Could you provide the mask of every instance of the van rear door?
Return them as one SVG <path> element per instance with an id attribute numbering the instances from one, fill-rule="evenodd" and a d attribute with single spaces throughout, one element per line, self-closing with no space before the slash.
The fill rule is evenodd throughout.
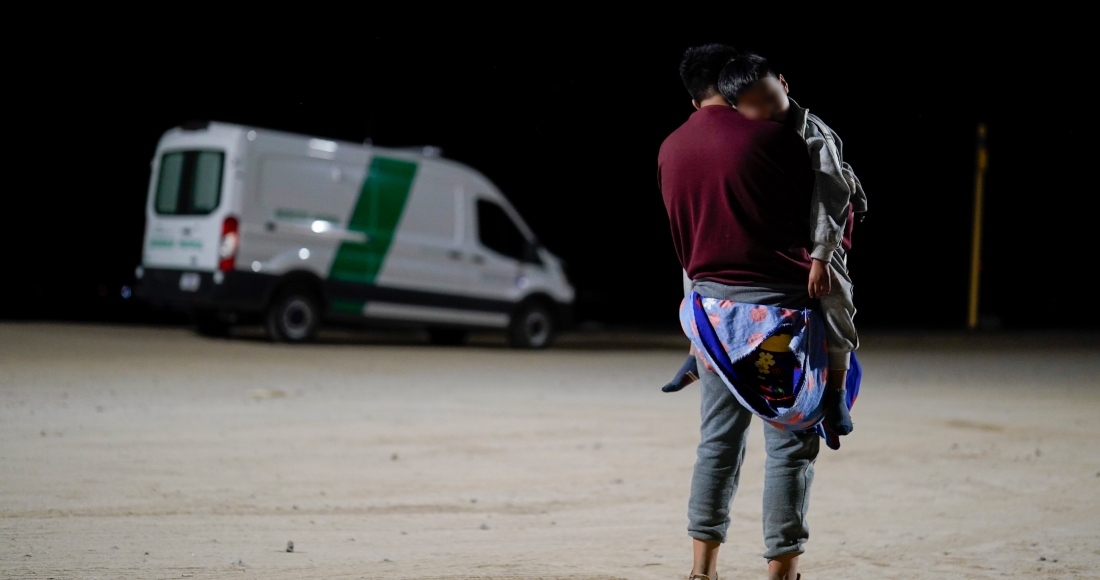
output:
<path id="1" fill-rule="evenodd" d="M 224 151 L 201 149 L 165 151 L 154 162 L 153 183 L 151 188 L 145 244 L 143 251 L 143 263 L 146 267 L 188 269 L 212 271 L 217 269 L 219 264 L 218 251 L 223 225 L 215 214 L 222 201 L 225 159 Z"/>

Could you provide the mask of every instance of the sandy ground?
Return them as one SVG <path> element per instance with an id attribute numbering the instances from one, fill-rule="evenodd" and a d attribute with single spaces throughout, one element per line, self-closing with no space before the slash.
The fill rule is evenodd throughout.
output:
<path id="1" fill-rule="evenodd" d="M 677 336 L 567 336 L 549 352 L 513 352 L 488 339 L 469 347 L 437 348 L 418 344 L 415 336 L 331 333 L 319 344 L 299 347 L 271 344 L 244 333 L 228 340 L 200 338 L 185 329 L 0 323 L 0 577 L 10 578 L 519 579 L 683 579 L 690 565 L 685 511 L 698 425 L 698 390 L 664 394 L 658 388 L 681 362 L 687 341 Z M 805 580 L 864 578 L 1099 578 L 1100 555 L 1100 335 L 867 335 L 861 353 L 866 369 L 864 389 L 854 411 L 856 430 L 837 452 L 823 448 L 817 467 L 810 512 L 812 535 L 801 566 Z M 763 578 L 760 504 L 763 457 L 760 421 L 756 421 L 721 563 L 722 578 Z"/>

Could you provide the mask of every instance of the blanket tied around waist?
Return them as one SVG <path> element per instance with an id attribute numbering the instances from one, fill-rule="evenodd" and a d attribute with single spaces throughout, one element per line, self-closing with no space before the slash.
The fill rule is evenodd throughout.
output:
<path id="1" fill-rule="evenodd" d="M 791 431 L 814 429 L 824 438 L 828 434 L 821 424 L 823 416 L 823 395 L 827 387 L 828 359 L 825 327 L 820 313 L 813 309 L 790 309 L 704 297 L 693 291 L 681 304 L 680 321 L 684 332 L 694 345 L 699 363 L 717 374 L 744 407 L 779 429 Z M 850 409 L 858 394 L 862 370 L 853 353 L 846 383 L 846 403 Z"/>

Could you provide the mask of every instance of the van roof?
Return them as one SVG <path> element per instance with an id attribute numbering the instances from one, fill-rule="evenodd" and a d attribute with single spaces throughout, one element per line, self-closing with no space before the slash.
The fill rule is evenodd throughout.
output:
<path id="1" fill-rule="evenodd" d="M 214 121 L 190 120 L 170 130 L 180 133 L 198 131 L 218 132 L 229 130 L 251 130 L 271 134 L 308 139 L 315 139 L 320 138 L 315 135 L 272 129 L 256 126 L 244 125 Z M 375 148 L 384 149 L 388 151 L 407 153 L 429 158 L 444 158 L 441 147 L 434 145 L 391 147 L 376 145 L 369 139 L 362 143 L 326 137 L 322 139 L 344 146 Z"/>
<path id="2" fill-rule="evenodd" d="M 407 147 L 389 147 L 376 145 L 369 141 L 361 143 L 336 139 L 323 138 L 313 135 L 217 121 L 189 121 L 166 131 L 165 136 L 180 136 L 202 132 L 226 135 L 234 134 L 238 136 L 253 131 L 274 136 L 307 140 L 319 140 L 343 147 L 362 149 L 373 149 L 407 158 L 414 157 L 420 161 L 453 166 L 466 172 L 478 180 L 484 182 L 485 189 L 482 193 L 496 199 L 505 201 L 511 206 L 507 196 L 490 179 L 477 169 L 459 161 L 442 156 L 441 148 L 435 146 Z M 530 236 L 534 234 L 517 211 L 514 216 Z"/>
<path id="3" fill-rule="evenodd" d="M 471 174 L 491 187 L 495 195 L 508 199 L 491 180 L 480 171 L 459 161 L 443 156 L 440 147 L 428 145 L 417 147 L 390 147 L 374 144 L 369 141 L 362 143 L 261 127 L 216 121 L 203 121 L 189 121 L 167 131 L 164 136 L 180 136 L 199 133 L 209 133 L 226 135 L 244 135 L 251 131 L 267 135 L 306 140 L 317 140 L 330 143 L 342 148 L 370 149 L 407 158 L 414 158 L 419 161 L 436 163 L 453 166 Z"/>

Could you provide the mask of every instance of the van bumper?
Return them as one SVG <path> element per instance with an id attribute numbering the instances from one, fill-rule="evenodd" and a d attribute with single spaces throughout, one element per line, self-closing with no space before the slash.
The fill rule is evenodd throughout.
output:
<path id="1" fill-rule="evenodd" d="M 234 312 L 258 312 L 264 309 L 277 280 L 275 276 L 244 271 L 215 272 L 178 269 L 143 268 L 142 276 L 135 282 L 134 295 L 153 306 L 194 311 L 207 310 Z M 186 290 L 181 287 L 181 278 L 186 274 L 193 274 L 199 277 L 198 287 L 193 290 Z"/>

